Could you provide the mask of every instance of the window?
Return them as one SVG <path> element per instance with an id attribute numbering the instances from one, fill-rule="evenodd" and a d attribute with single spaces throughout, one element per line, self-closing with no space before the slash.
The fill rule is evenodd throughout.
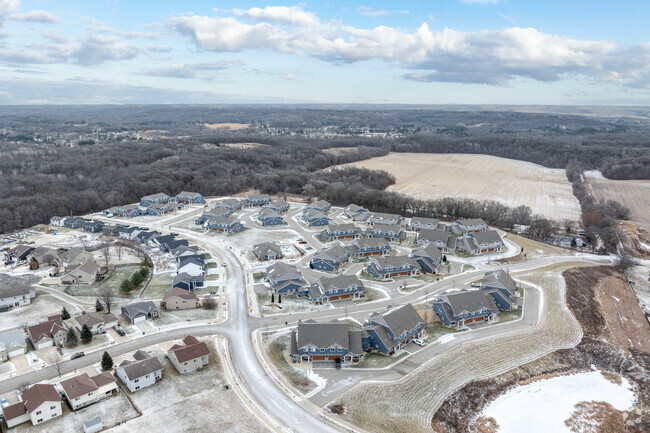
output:
<path id="1" fill-rule="evenodd" d="M 79 399 L 79 397 L 77 397 L 76 396 L 75 401 L 78 401 Z"/>
<path id="2" fill-rule="evenodd" d="M 135 379 L 134 382 L 137 383 L 139 382 L 139 379 Z"/>
<path id="3" fill-rule="evenodd" d="M 326 350 L 323 348 L 321 348 L 320 351 L 323 352 Z"/>
<path id="4" fill-rule="evenodd" d="M 55 410 L 56 406 L 52 406 L 51 405 L 50 410 Z"/>
<path id="5" fill-rule="evenodd" d="M 187 362 L 184 362 L 183 365 L 187 365 Z"/>
<path id="6" fill-rule="evenodd" d="M 51 418 L 52 417 L 53 418 L 57 416 L 57 415 L 56 413 L 52 414 Z"/>
<path id="7" fill-rule="evenodd" d="M 150 376 L 151 375 L 148 375 L 144 376 L 148 379 Z"/>
<path id="8" fill-rule="evenodd" d="M 40 411 L 38 411 L 34 414 L 39 415 L 43 412 L 39 410 Z"/>
<path id="9" fill-rule="evenodd" d="M 37 420 L 37 423 L 40 423 L 44 420 L 41 418 Z"/>

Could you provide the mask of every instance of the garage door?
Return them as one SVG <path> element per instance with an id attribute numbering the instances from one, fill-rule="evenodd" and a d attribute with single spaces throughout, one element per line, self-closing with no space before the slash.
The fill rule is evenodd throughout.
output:
<path id="1" fill-rule="evenodd" d="M 314 361 L 319 360 L 325 360 L 325 355 L 314 355 L 312 358 Z"/>
<path id="2" fill-rule="evenodd" d="M 25 353 L 23 348 L 19 349 L 15 349 L 11 351 L 8 354 L 10 359 L 14 357 L 19 356 Z"/>
<path id="3" fill-rule="evenodd" d="M 146 316 L 138 316 L 140 317 L 136 317 L 133 321 L 133 323 L 137 323 L 144 322 L 146 320 Z"/>
<path id="4" fill-rule="evenodd" d="M 483 321 L 484 319 L 484 317 L 478 317 L 474 320 L 477 322 Z"/>
<path id="5" fill-rule="evenodd" d="M 339 298 L 339 296 L 332 296 L 330 299 L 331 301 L 336 300 L 340 299 Z"/>
<path id="6" fill-rule="evenodd" d="M 351 295 L 349 294 L 345 294 L 347 295 L 343 295 L 342 294 L 341 299 L 346 299 L 350 298 Z"/>
<path id="7" fill-rule="evenodd" d="M 45 348 L 50 347 L 53 345 L 51 341 L 42 341 L 44 342 L 39 343 L 37 347 L 37 349 L 41 349 Z"/>

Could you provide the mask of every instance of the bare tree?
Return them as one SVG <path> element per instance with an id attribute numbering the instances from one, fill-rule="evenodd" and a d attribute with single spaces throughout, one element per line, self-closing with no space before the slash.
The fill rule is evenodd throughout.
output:
<path id="1" fill-rule="evenodd" d="M 105 286 L 100 289 L 99 298 L 103 303 L 106 308 L 107 313 L 111 313 L 111 307 L 114 302 L 115 296 L 114 292 L 112 287 L 108 286 Z"/>
<path id="2" fill-rule="evenodd" d="M 63 364 L 62 362 L 63 360 L 62 356 L 60 355 L 58 351 L 53 351 L 48 358 L 48 360 L 52 366 L 56 369 L 59 378 L 60 376 L 61 378 L 61 371 Z"/>
<path id="3" fill-rule="evenodd" d="M 122 255 L 122 248 L 123 248 L 122 244 L 118 242 L 116 246 L 116 250 L 118 259 L 118 261 L 121 261 Z"/>
<path id="4" fill-rule="evenodd" d="M 108 242 L 104 241 L 101 246 L 101 252 L 104 259 L 105 266 L 108 267 L 110 260 L 110 245 Z"/>

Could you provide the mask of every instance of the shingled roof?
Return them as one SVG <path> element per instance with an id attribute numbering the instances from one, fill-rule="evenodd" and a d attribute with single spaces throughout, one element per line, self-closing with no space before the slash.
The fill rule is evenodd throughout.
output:
<path id="1" fill-rule="evenodd" d="M 162 365 L 157 357 L 151 356 L 139 349 L 134 355 L 134 361 L 125 360 L 118 366 L 124 370 L 124 371 L 129 380 L 133 380 L 162 369 Z"/>
<path id="2" fill-rule="evenodd" d="M 183 340 L 183 345 L 174 345 L 169 351 L 175 353 L 177 360 L 181 363 L 186 362 L 194 359 L 209 355 L 210 351 L 205 342 L 201 342 L 192 336 L 186 336 Z"/>

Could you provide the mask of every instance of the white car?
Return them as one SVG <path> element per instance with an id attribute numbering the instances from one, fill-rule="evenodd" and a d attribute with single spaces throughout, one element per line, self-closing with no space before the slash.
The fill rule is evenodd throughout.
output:
<path id="1" fill-rule="evenodd" d="M 417 345 L 421 347 L 423 347 L 425 346 L 425 342 L 423 340 L 419 339 L 414 339 L 413 342 L 414 343 Z"/>
<path id="2" fill-rule="evenodd" d="M 471 283 L 471 287 L 475 288 L 479 288 L 480 286 L 480 284 L 478 283 Z"/>

